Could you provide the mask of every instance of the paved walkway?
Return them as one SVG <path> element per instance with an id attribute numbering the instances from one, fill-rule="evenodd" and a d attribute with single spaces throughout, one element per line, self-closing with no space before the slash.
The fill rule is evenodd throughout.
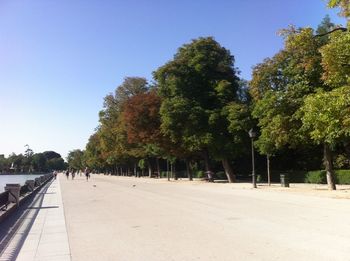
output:
<path id="1" fill-rule="evenodd" d="M 294 260 L 316 261 L 350 260 L 350 200 L 325 198 L 308 195 L 261 189 L 254 190 L 238 188 L 233 184 L 219 184 L 191 182 L 170 182 L 156 179 L 94 175 L 88 183 L 83 177 L 78 177 L 74 180 L 61 178 L 62 192 L 71 251 L 73 261 L 101 260 L 136 261 L 201 260 L 229 261 L 236 260 L 279 260 L 283 261 Z"/>
<path id="2" fill-rule="evenodd" d="M 11 242 L 2 255 L 0 260 L 37 261 L 41 260 L 46 261 L 67 261 L 71 260 L 70 251 L 66 227 L 63 207 L 59 180 L 55 180 L 41 191 L 38 194 L 31 205 L 27 207 L 26 214 L 24 220 L 11 239 Z M 15 256 L 16 249 L 20 251 Z"/>
<path id="3" fill-rule="evenodd" d="M 19 224 L 14 224 L 9 242 L 0 242 L 0 249 L 4 246 L 0 260 L 22 260 L 27 261 L 38 260 L 53 261 L 58 260 L 87 261 L 91 260 L 146 261 L 193 260 L 216 260 L 220 261 L 245 260 L 305 260 L 310 261 L 349 260 L 350 252 L 350 208 L 349 200 L 328 198 L 294 192 L 278 191 L 262 188 L 255 190 L 249 188 L 249 184 L 243 186 L 238 184 L 217 184 L 198 182 L 169 182 L 163 180 L 95 175 L 87 182 L 84 177 L 79 176 L 74 180 L 67 180 L 63 175 L 38 194 L 30 206 L 20 213 Z"/>

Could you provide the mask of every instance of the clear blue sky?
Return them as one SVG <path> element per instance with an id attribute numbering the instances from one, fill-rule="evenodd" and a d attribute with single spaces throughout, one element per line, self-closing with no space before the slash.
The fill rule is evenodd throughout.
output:
<path id="1" fill-rule="evenodd" d="M 251 67 L 277 52 L 282 46 L 282 39 L 275 34 L 278 30 L 291 24 L 316 27 L 325 15 L 329 14 L 334 22 L 344 24 L 344 20 L 336 17 L 336 11 L 327 9 L 325 1 L 319 0 L 196 0 L 159 1 L 151 0 L 130 0 L 126 1 L 110 0 L 0 0 L 0 154 L 24 153 L 26 143 L 36 152 L 47 150 L 54 150 L 66 157 L 68 151 L 78 148 L 84 149 L 86 142 L 98 124 L 98 112 L 102 109 L 103 97 L 114 90 L 126 76 L 142 76 L 150 80 L 152 72 L 170 59 L 181 45 L 201 36 L 212 36 L 225 47 L 231 50 L 243 78 L 250 79 Z"/>

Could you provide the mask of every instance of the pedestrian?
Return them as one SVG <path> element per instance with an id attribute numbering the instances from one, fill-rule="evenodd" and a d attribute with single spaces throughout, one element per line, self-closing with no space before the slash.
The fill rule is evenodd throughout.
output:
<path id="1" fill-rule="evenodd" d="M 54 177 L 55 180 L 57 177 L 57 172 L 56 169 L 53 173 Z"/>
<path id="2" fill-rule="evenodd" d="M 213 174 L 215 174 L 213 172 L 209 170 L 209 171 L 206 172 L 207 176 L 208 183 L 209 182 L 214 182 Z"/>
<path id="3" fill-rule="evenodd" d="M 90 172 L 86 166 L 85 170 L 85 174 L 87 182 L 88 181 L 90 177 Z"/>
<path id="4" fill-rule="evenodd" d="M 67 180 L 69 177 L 69 169 L 67 169 L 65 175 L 66 173 Z"/>
<path id="5" fill-rule="evenodd" d="M 74 170 L 73 168 L 72 175 L 72 180 L 74 180 L 76 172 L 75 168 Z"/>

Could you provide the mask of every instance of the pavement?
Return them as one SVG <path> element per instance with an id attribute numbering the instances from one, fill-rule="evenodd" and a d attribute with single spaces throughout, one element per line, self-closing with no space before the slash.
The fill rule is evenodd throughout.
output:
<path id="1" fill-rule="evenodd" d="M 44 261 L 48 260 L 57 261 L 67 261 L 71 260 L 68 238 L 65 221 L 64 212 L 59 180 L 53 180 L 42 189 L 29 204 L 21 207 L 22 210 L 17 211 L 21 213 L 20 217 L 9 217 L 18 219 L 16 224 L 9 227 L 13 228 L 6 233 L 11 235 L 6 246 L 3 250 L 1 254 L 0 260 L 37 261 Z M 9 224 L 2 224 L 3 228 Z"/>
<path id="2" fill-rule="evenodd" d="M 271 187 L 261 184 L 254 190 L 249 183 L 233 184 L 219 184 L 202 182 L 172 181 L 142 178 L 95 175 L 88 181 L 81 175 L 72 180 L 60 175 L 59 182 L 54 181 L 47 189 L 35 216 L 30 219 L 33 223 L 21 247 L 11 249 L 20 249 L 16 260 L 119 260 L 124 261 L 213 260 L 223 261 L 228 260 L 287 260 L 350 260 L 350 199 L 339 198 L 339 193 L 347 193 L 348 187 L 341 187 L 340 192 L 329 192 L 322 186 L 294 185 L 290 188 L 280 188 L 276 183 Z"/>
<path id="3" fill-rule="evenodd" d="M 276 185 L 271 189 L 260 186 L 255 190 L 250 188 L 250 184 L 219 184 L 183 181 L 175 182 L 144 178 L 93 175 L 88 182 L 82 177 L 78 177 L 74 180 L 61 179 L 62 192 L 71 252 L 72 260 L 117 260 L 134 261 L 203 260 L 284 260 L 318 260 L 350 260 L 350 201 L 346 199 L 337 199 L 298 192 L 281 191 Z"/>

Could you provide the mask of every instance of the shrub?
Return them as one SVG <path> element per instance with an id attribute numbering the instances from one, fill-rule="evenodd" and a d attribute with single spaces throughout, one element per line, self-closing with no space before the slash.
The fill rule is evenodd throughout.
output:
<path id="1" fill-rule="evenodd" d="M 328 183 L 327 182 L 326 178 L 326 174 L 324 170 L 318 170 L 316 171 L 308 171 L 305 176 L 304 181 L 306 183 L 324 184 Z"/>
<path id="2" fill-rule="evenodd" d="M 193 174 L 193 178 L 204 178 L 205 176 L 205 175 L 204 171 L 194 171 Z"/>
<path id="3" fill-rule="evenodd" d="M 257 182 L 259 183 L 263 181 L 263 179 L 261 175 L 257 175 L 256 179 L 256 183 Z"/>
<path id="4" fill-rule="evenodd" d="M 346 170 L 342 169 L 344 170 L 337 170 L 335 171 L 336 177 L 336 183 L 341 184 L 350 184 L 350 170 Z"/>
<path id="5" fill-rule="evenodd" d="M 216 179 L 223 180 L 227 180 L 227 177 L 225 172 L 223 171 L 218 171 L 220 172 L 216 172 L 214 175 L 215 180 Z"/>

